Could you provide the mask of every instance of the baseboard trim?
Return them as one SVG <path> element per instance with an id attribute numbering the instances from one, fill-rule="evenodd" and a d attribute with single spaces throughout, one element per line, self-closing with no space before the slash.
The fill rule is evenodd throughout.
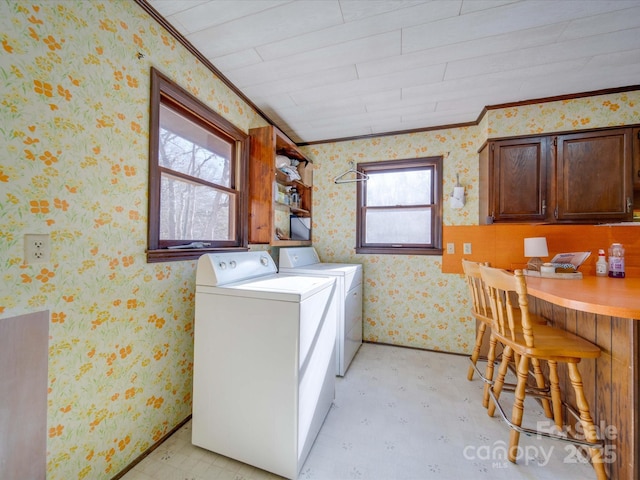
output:
<path id="1" fill-rule="evenodd" d="M 403 348 L 431 352 L 457 356 L 461 356 L 468 357 L 469 355 L 464 353 L 452 352 L 440 350 L 430 349 L 419 347 L 398 344 L 394 344 L 382 342 L 371 341 L 367 340 L 363 340 L 363 343 L 375 345 L 379 345 L 386 346 Z"/>
<path id="2" fill-rule="evenodd" d="M 192 415 L 190 414 L 182 421 L 178 424 L 172 429 L 164 435 L 161 439 L 156 442 L 144 452 L 135 459 L 116 475 L 110 480 L 118 480 L 120 479 L 131 470 L 157 448 L 172 435 L 176 432 L 181 428 L 191 419 Z"/>

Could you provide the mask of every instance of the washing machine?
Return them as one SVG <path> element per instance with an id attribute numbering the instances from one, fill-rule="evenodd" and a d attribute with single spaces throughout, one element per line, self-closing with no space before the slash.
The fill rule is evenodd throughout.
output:
<path id="1" fill-rule="evenodd" d="M 296 478 L 333 402 L 335 390 L 335 341 L 337 316 L 336 279 L 330 276 L 304 276 L 279 274 L 272 258 L 267 252 L 206 253 L 198 261 L 196 276 L 192 432 L 192 444 L 290 479 Z"/>
<path id="2" fill-rule="evenodd" d="M 338 313 L 338 322 L 336 330 L 336 375 L 343 377 L 362 343 L 363 326 L 362 321 L 362 265 L 358 264 L 334 263 L 321 263 L 315 247 L 297 247 L 293 248 L 281 248 L 279 254 L 279 272 L 305 276 L 331 276 L 337 279 Z"/>

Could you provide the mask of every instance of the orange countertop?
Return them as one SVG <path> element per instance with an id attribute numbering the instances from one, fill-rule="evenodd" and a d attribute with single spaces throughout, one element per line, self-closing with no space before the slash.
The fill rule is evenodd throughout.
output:
<path id="1" fill-rule="evenodd" d="M 606 277 L 586 276 L 582 279 L 554 279 L 548 278 L 526 277 L 527 289 L 530 295 L 560 306 L 576 310 L 603 315 L 640 320 L 640 278 L 630 278 L 618 279 Z"/>

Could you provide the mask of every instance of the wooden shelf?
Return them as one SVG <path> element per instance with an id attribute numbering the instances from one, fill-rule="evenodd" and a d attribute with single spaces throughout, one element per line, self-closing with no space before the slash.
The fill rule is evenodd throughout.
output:
<path id="1" fill-rule="evenodd" d="M 282 211 L 301 217 L 311 218 L 312 194 L 312 165 L 297 148 L 280 130 L 272 126 L 250 129 L 251 143 L 251 149 L 249 167 L 249 243 L 256 244 L 268 244 L 276 246 L 294 246 L 311 245 L 311 240 L 278 240 L 274 233 L 277 227 L 286 235 L 290 235 L 289 225 L 283 225 Z M 300 196 L 300 208 L 292 208 L 291 205 L 275 201 L 276 189 L 278 185 L 284 185 L 288 187 L 295 187 Z M 292 180 L 283 172 L 276 168 L 276 154 L 285 155 L 300 162 L 296 167 L 301 180 Z"/>
<path id="2" fill-rule="evenodd" d="M 305 189 L 310 189 L 311 185 L 306 184 L 301 180 L 290 180 L 286 174 L 280 170 L 276 170 L 275 176 L 278 183 L 289 186 L 294 186 L 299 187 Z"/>
<path id="3" fill-rule="evenodd" d="M 302 209 L 293 207 L 290 207 L 290 209 L 291 213 L 296 215 L 300 217 L 310 217 L 311 215 L 311 213 L 307 210 Z"/>

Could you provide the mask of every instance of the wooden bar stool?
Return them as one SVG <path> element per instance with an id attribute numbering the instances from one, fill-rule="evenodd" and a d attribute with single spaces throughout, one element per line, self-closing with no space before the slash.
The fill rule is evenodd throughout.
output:
<path id="1" fill-rule="evenodd" d="M 516 270 L 513 275 L 503 270 L 481 265 L 480 271 L 488 297 L 494 321 L 492 333 L 504 346 L 503 356 L 497 377 L 491 389 L 490 394 L 493 401 L 488 410 L 488 415 L 493 415 L 494 409 L 498 408 L 505 421 L 511 428 L 508 455 L 509 460 L 515 463 L 517 454 L 520 433 L 549 437 L 589 447 L 592 463 L 598 479 L 607 479 L 601 451 L 603 442 L 598 439 L 583 388 L 581 376 L 577 364 L 584 358 L 596 358 L 600 356 L 600 350 L 597 346 L 578 336 L 550 326 L 533 323 L 529 312 L 526 280 L 521 270 Z M 555 426 L 562 430 L 563 425 L 562 412 L 562 403 L 557 366 L 558 362 L 567 363 L 571 384 L 574 390 L 578 411 L 576 417 L 582 425 L 585 441 L 533 430 L 522 427 L 524 408 L 524 400 L 527 393 L 527 380 L 529 373 L 529 364 L 535 361 L 546 361 L 549 367 L 549 379 Z M 511 420 L 507 419 L 501 406 L 499 400 L 510 359 L 516 353 L 519 357 L 517 368 L 517 382 Z M 514 306 L 511 301 L 512 295 L 517 295 L 518 307 Z"/>
<path id="2" fill-rule="evenodd" d="M 467 378 L 471 381 L 476 371 L 485 383 L 483 398 L 483 405 L 486 409 L 489 404 L 489 389 L 493 382 L 494 366 L 497 356 L 496 351 L 498 342 L 497 337 L 491 335 L 488 356 L 480 359 L 480 353 L 485 333 L 488 327 L 490 333 L 493 318 L 480 270 L 480 265 L 489 266 L 489 263 L 475 262 L 462 259 L 463 272 L 469 288 L 471 303 L 471 314 L 479 322 L 474 349 L 470 358 L 471 365 L 468 370 Z M 538 390 L 547 391 L 543 375 L 538 362 L 532 363 Z M 480 371 L 477 366 L 478 360 L 487 361 L 484 376 Z M 550 419 L 552 414 L 548 400 L 543 402 L 545 412 Z M 538 316 L 531 316 L 534 322 L 540 324 L 546 324 L 546 320 Z M 506 384 L 503 388 L 515 390 L 515 384 Z"/>
<path id="3" fill-rule="evenodd" d="M 480 265 L 488 265 L 488 263 L 473 262 L 462 258 L 463 270 L 470 294 L 472 316 L 479 322 L 474 348 L 470 360 L 471 364 L 468 370 L 467 379 L 471 382 L 476 371 L 480 377 L 485 378 L 478 369 L 476 364 L 479 358 L 483 340 L 486 329 L 491 325 L 492 319 L 484 289 L 480 272 Z"/>

